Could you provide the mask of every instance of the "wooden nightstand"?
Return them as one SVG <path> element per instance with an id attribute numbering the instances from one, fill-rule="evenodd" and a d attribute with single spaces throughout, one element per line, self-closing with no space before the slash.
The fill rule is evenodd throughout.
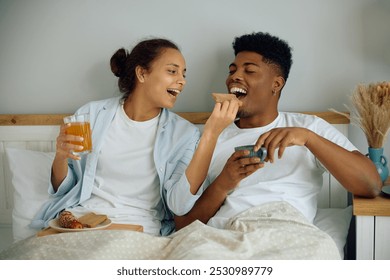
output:
<path id="1" fill-rule="evenodd" d="M 390 260 L 390 197 L 386 196 L 381 193 L 379 196 L 373 199 L 363 198 L 354 196 L 353 201 L 353 213 L 356 217 L 356 260 Z M 390 179 L 388 179 L 385 184 L 390 184 Z"/>

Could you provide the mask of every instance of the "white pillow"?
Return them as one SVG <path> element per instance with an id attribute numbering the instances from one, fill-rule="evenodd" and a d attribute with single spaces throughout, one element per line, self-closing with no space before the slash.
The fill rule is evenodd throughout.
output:
<path id="1" fill-rule="evenodd" d="M 38 231 L 29 227 L 32 219 L 45 201 L 49 198 L 48 190 L 49 184 L 51 166 L 55 153 L 50 151 L 50 153 L 12 148 L 6 148 L 6 154 L 11 173 L 11 177 L 14 194 L 14 206 L 12 214 L 12 225 L 14 241 L 22 240 L 35 234 Z"/>
<path id="2" fill-rule="evenodd" d="M 345 208 L 337 208 L 317 209 L 317 213 L 315 218 L 314 223 L 317 227 L 325 232 L 331 236 L 335 242 L 339 250 L 341 258 L 344 258 L 344 247 L 345 247 L 349 229 L 352 218 L 352 206 L 349 206 Z"/>

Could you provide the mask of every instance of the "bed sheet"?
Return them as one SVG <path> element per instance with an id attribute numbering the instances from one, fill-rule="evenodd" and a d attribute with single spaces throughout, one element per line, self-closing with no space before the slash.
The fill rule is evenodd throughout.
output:
<path id="1" fill-rule="evenodd" d="M 352 213 L 352 205 L 345 208 L 330 208 L 318 209 L 314 222 L 317 227 L 325 232 L 332 237 L 336 244 L 338 248 L 341 258 L 344 258 L 344 251 L 347 241 L 350 226 L 353 214 Z"/>
<path id="2" fill-rule="evenodd" d="M 110 230 L 64 233 L 41 237 L 33 237 L 17 242 L 7 249 L 0 253 L 0 259 L 104 259 L 172 259 L 176 260 L 217 259 L 269 259 L 284 260 L 301 259 L 305 260 L 314 259 L 341 259 L 336 243 L 327 233 L 307 221 L 297 210 L 287 203 L 281 202 L 274 202 L 252 208 L 231 219 L 226 229 L 215 229 L 197 221 L 167 237 L 158 237 L 138 232 L 119 230 Z"/>

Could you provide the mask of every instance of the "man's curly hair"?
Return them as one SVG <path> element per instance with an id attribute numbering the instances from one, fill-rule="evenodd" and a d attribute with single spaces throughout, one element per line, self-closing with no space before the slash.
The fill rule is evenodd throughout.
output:
<path id="1" fill-rule="evenodd" d="M 234 53 L 236 56 L 239 52 L 248 51 L 255 52 L 259 54 L 263 57 L 263 61 L 269 64 L 277 65 L 281 72 L 281 76 L 287 81 L 292 63 L 292 57 L 291 48 L 287 42 L 269 34 L 269 33 L 258 32 L 254 33 L 243 35 L 234 39 L 233 44 Z"/>

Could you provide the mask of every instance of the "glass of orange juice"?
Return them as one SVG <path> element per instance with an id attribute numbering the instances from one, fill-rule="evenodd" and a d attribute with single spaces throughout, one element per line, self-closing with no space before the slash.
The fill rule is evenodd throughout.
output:
<path id="1" fill-rule="evenodd" d="M 83 147 L 82 151 L 72 152 L 75 154 L 84 154 L 92 152 L 92 143 L 90 123 L 89 114 L 78 114 L 64 117 L 64 123 L 66 124 L 70 123 L 70 126 L 67 127 L 65 133 L 72 135 L 80 136 L 84 138 L 84 140 L 80 142 L 76 141 L 70 141 L 71 144 L 78 145 L 82 145 Z"/>

